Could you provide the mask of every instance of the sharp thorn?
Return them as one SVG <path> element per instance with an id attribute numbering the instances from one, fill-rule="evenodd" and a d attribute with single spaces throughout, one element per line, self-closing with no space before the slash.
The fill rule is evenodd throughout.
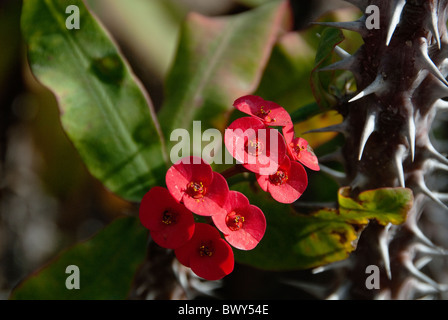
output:
<path id="1" fill-rule="evenodd" d="M 384 85 L 384 81 L 382 76 L 378 75 L 373 82 L 359 93 L 356 96 L 349 100 L 349 103 L 360 99 L 370 94 L 379 92 L 383 89 Z"/>
<path id="2" fill-rule="evenodd" d="M 335 170 L 323 165 L 320 165 L 321 171 L 329 175 L 335 179 L 339 181 L 343 181 L 347 178 L 346 173 Z"/>
<path id="3" fill-rule="evenodd" d="M 394 6 L 392 13 L 392 17 L 390 23 L 387 34 L 386 42 L 386 46 L 388 46 L 389 45 L 393 35 L 400 21 L 401 14 L 406 3 L 406 0 L 399 0 L 395 1 Z"/>
<path id="4" fill-rule="evenodd" d="M 404 259 L 404 265 L 407 270 L 416 278 L 421 281 L 433 287 L 437 290 L 441 290 L 440 285 L 428 276 L 417 269 L 410 259 Z"/>
<path id="5" fill-rule="evenodd" d="M 342 149 L 337 149 L 337 150 L 333 152 L 319 157 L 319 161 L 322 162 L 328 162 L 333 161 L 340 162 L 344 162 L 344 158 L 342 153 Z"/>
<path id="6" fill-rule="evenodd" d="M 320 25 L 325 26 L 341 29 L 357 32 L 361 34 L 361 35 L 366 34 L 365 21 L 366 19 L 364 15 L 363 17 L 356 21 L 344 22 L 312 22 L 312 24 Z"/>
<path id="7" fill-rule="evenodd" d="M 430 153 L 430 155 L 443 164 L 448 165 L 448 159 L 437 151 L 431 143 L 428 143 L 426 147 L 428 152 Z"/>
<path id="8" fill-rule="evenodd" d="M 386 271 L 387 276 L 390 281 L 392 278 L 390 262 L 389 249 L 389 231 L 391 227 L 391 223 L 389 223 L 382 231 L 379 236 L 379 248 L 384 264 Z"/>
<path id="9" fill-rule="evenodd" d="M 403 166 L 403 162 L 405 155 L 406 151 L 406 147 L 403 145 L 399 145 L 397 150 L 395 156 L 394 160 L 400 185 L 403 188 L 405 188 L 405 179 Z"/>
<path id="10" fill-rule="evenodd" d="M 352 181 L 350 185 L 351 190 L 355 189 L 360 188 L 362 189 L 368 182 L 368 178 L 363 174 L 358 172 L 354 179 Z"/>
<path id="11" fill-rule="evenodd" d="M 436 8 L 433 8 L 433 10 L 431 10 L 431 16 L 429 24 L 429 27 L 432 33 L 433 37 L 436 41 L 438 46 L 439 51 L 441 48 L 441 41 L 439 32 L 438 27 L 438 13 Z"/>
<path id="12" fill-rule="evenodd" d="M 414 278 L 411 280 L 414 280 L 410 284 L 411 288 L 409 288 L 409 291 L 411 291 L 415 293 L 417 292 L 424 295 L 417 300 L 434 300 L 434 297 L 430 295 L 437 293 L 443 292 L 447 290 L 447 286 L 446 285 L 442 285 L 436 284 L 437 285 L 425 283 Z"/>
<path id="13" fill-rule="evenodd" d="M 425 169 L 430 170 L 428 171 L 439 170 L 448 171 L 448 165 L 443 163 L 441 163 L 438 161 L 433 159 L 429 159 L 425 161 L 424 165 Z"/>
<path id="14" fill-rule="evenodd" d="M 352 285 L 348 282 L 344 283 L 346 284 L 343 284 L 331 294 L 327 297 L 326 296 L 325 300 L 342 300 L 346 299 L 346 296 L 351 286 Z"/>
<path id="15" fill-rule="evenodd" d="M 344 70 L 351 70 L 354 65 L 355 59 L 354 57 L 350 55 L 350 56 L 344 59 L 319 69 L 319 71 L 325 71 Z"/>
<path id="16" fill-rule="evenodd" d="M 383 289 L 385 290 L 381 290 L 374 298 L 374 300 L 391 300 L 391 294 L 390 289 Z"/>
<path id="17" fill-rule="evenodd" d="M 448 108 L 448 101 L 447 101 L 440 99 L 432 106 L 437 110 L 447 110 Z"/>
<path id="18" fill-rule="evenodd" d="M 312 274 L 316 274 L 332 270 L 350 266 L 349 258 L 344 260 L 338 261 L 322 266 L 317 267 L 311 270 Z"/>
<path id="19" fill-rule="evenodd" d="M 335 46 L 334 51 L 341 59 L 346 59 L 352 56 L 350 55 L 352 54 L 350 54 L 346 51 L 340 47 L 339 46 Z"/>
<path id="20" fill-rule="evenodd" d="M 421 39 L 422 44 L 420 48 L 421 60 L 422 65 L 423 63 L 423 68 L 427 70 L 434 76 L 442 82 L 446 86 L 448 86 L 448 82 L 438 68 L 431 59 L 428 54 L 428 45 L 426 39 L 422 38 Z"/>
<path id="21" fill-rule="evenodd" d="M 430 247 L 435 247 L 435 246 L 431 240 L 425 236 L 425 235 L 420 229 L 418 226 L 417 221 L 417 217 L 419 214 L 419 212 L 413 212 L 409 214 L 408 218 L 405 223 L 406 223 L 407 228 L 413 233 L 416 239 L 417 240 L 422 243 Z M 417 205 L 420 207 L 422 207 L 421 203 L 421 199 L 419 203 L 414 205 L 414 209 Z"/>
<path id="22" fill-rule="evenodd" d="M 420 242 L 428 245 L 429 246 L 434 246 L 434 245 L 430 239 L 426 237 L 422 231 L 420 230 L 416 224 L 417 223 L 413 223 L 408 226 L 414 235 Z"/>
<path id="23" fill-rule="evenodd" d="M 376 112 L 369 112 L 367 118 L 366 122 L 364 126 L 363 132 L 361 136 L 359 153 L 358 156 L 358 160 L 361 160 L 365 146 L 367 142 L 367 141 L 371 135 L 375 130 L 376 124 Z"/>
<path id="24" fill-rule="evenodd" d="M 305 291 L 306 292 L 317 298 L 322 300 L 326 297 L 328 290 L 327 286 L 319 285 L 314 283 L 310 283 L 306 282 L 293 280 L 283 279 L 281 282 L 293 287 L 295 287 Z"/>
<path id="25" fill-rule="evenodd" d="M 440 201 L 444 202 L 448 201 L 448 193 L 444 193 L 434 192 L 434 194 Z"/>
<path id="26" fill-rule="evenodd" d="M 433 260 L 433 258 L 428 256 L 425 256 L 421 258 L 417 260 L 416 260 L 414 264 L 416 268 L 420 270 Z"/>
<path id="27" fill-rule="evenodd" d="M 438 247 L 434 245 L 430 246 L 420 243 L 418 243 L 414 245 L 414 249 L 419 252 L 425 254 L 433 256 L 444 256 L 448 255 L 448 251 L 442 248 Z"/>
<path id="28" fill-rule="evenodd" d="M 422 178 L 418 183 L 418 187 L 420 188 L 420 191 L 432 200 L 442 208 L 448 211 L 448 207 L 430 190 L 428 188 Z"/>
<path id="29" fill-rule="evenodd" d="M 409 144 L 410 151 L 412 162 L 414 162 L 415 156 L 415 148 L 416 132 L 415 121 L 412 114 L 411 116 L 410 114 L 409 118 L 406 131 L 407 137 Z"/>
<path id="30" fill-rule="evenodd" d="M 339 124 L 330 126 L 322 128 L 310 130 L 302 133 L 303 134 L 313 133 L 330 132 L 337 132 L 346 134 L 346 127 L 345 123 L 341 123 Z"/>

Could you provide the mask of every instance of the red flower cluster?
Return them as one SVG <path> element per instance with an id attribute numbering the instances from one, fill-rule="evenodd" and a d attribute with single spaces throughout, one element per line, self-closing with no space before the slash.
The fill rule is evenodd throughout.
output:
<path id="1" fill-rule="evenodd" d="M 187 157 L 175 164 L 167 171 L 166 178 L 167 189 L 162 187 L 154 187 L 143 197 L 140 207 L 139 214 L 141 222 L 150 232 L 151 236 L 156 243 L 164 248 L 173 249 L 179 262 L 188 267 L 199 276 L 209 280 L 218 280 L 231 273 L 234 267 L 234 258 L 232 249 L 229 244 L 239 249 L 246 250 L 253 249 L 259 242 L 265 233 L 266 221 L 263 212 L 257 207 L 249 204 L 249 200 L 241 193 L 234 191 L 230 191 L 225 178 L 217 172 L 213 172 L 212 167 L 199 157 Z M 193 214 L 211 217 L 216 228 L 209 224 L 203 223 L 195 223 Z M 227 241 L 221 238 L 221 231 Z"/>
<path id="2" fill-rule="evenodd" d="M 297 200 L 304 192 L 308 184 L 306 171 L 301 164 L 313 170 L 320 170 L 317 158 L 306 140 L 295 136 L 293 123 L 289 114 L 286 110 L 277 104 L 252 95 L 248 95 L 237 99 L 234 103 L 235 108 L 251 116 L 239 118 L 230 124 L 225 133 L 225 145 L 234 158 L 242 164 L 246 169 L 255 173 L 260 186 L 264 191 L 269 192 L 274 199 L 282 203 L 291 203 Z M 272 127 L 281 127 L 283 136 L 278 130 Z"/>
<path id="3" fill-rule="evenodd" d="M 142 200 L 139 211 L 140 222 L 148 229 L 153 240 L 162 247 L 174 250 L 175 255 L 180 263 L 190 268 L 199 276 L 209 280 L 218 280 L 231 273 L 234 267 L 234 258 L 232 247 L 242 250 L 250 250 L 256 247 L 266 232 L 266 219 L 261 209 L 250 204 L 248 198 L 242 193 L 230 190 L 226 180 L 221 174 L 213 171 L 211 166 L 201 158 L 192 156 L 183 159 L 170 167 L 166 174 L 166 188 L 157 186 L 148 191 Z M 293 124 L 287 111 L 280 106 L 256 96 L 249 95 L 237 99 L 234 104 L 235 108 L 251 116 L 237 119 L 226 129 L 224 141 L 227 149 L 248 171 L 254 172 L 260 187 L 278 201 L 284 203 L 292 203 L 300 197 L 307 187 L 307 174 L 302 164 L 313 170 L 319 170 L 317 158 L 305 139 L 295 136 Z M 195 222 L 194 214 L 204 217 L 209 217 L 209 223 Z"/>

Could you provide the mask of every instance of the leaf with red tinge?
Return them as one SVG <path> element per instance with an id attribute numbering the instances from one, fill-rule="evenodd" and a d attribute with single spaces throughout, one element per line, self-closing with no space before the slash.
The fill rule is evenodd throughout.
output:
<path id="1" fill-rule="evenodd" d="M 239 97 L 252 93 L 257 87 L 276 41 L 288 17 L 288 3 L 284 1 L 273 1 L 244 13 L 223 17 L 207 17 L 194 13 L 190 14 L 181 29 L 179 45 L 176 58 L 166 80 L 166 99 L 159 113 L 159 119 L 164 125 L 163 130 L 168 138 L 172 131 L 179 128 L 192 129 L 193 120 L 201 121 L 202 131 L 211 128 L 217 128 L 223 131 L 226 124 L 226 114 L 233 109 L 232 104 Z"/>
<path id="2" fill-rule="evenodd" d="M 139 201 L 149 188 L 162 183 L 168 159 L 159 125 L 150 99 L 129 65 L 108 33 L 89 11 L 82 0 L 70 0 L 69 4 L 78 6 L 83 26 L 78 30 L 68 30 L 64 22 L 67 18 L 66 9 L 68 4 L 67 0 L 24 0 L 21 19 L 22 33 L 27 44 L 29 62 L 33 73 L 39 81 L 55 94 L 60 109 L 62 126 L 92 175 L 102 182 L 109 190 L 128 201 Z"/>

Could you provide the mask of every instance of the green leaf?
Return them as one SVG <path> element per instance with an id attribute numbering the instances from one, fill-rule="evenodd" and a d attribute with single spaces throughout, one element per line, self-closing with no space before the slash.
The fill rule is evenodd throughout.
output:
<path id="1" fill-rule="evenodd" d="M 18 300 L 101 300 L 126 299 L 132 283 L 136 270 L 144 259 L 146 253 L 147 231 L 141 224 L 138 218 L 132 217 L 126 217 L 117 219 L 88 241 L 78 244 L 62 253 L 46 266 L 32 275 L 22 283 L 12 292 L 11 299 Z M 69 290 L 66 286 L 66 281 L 70 274 L 66 272 L 67 266 L 77 266 L 79 270 L 80 288 Z"/>
<path id="2" fill-rule="evenodd" d="M 250 187 L 244 183 L 234 186 L 234 189 L 244 193 L 249 199 L 251 203 L 259 207 L 264 212 L 267 222 L 266 234 L 255 249 L 248 251 L 234 250 L 235 257 L 237 262 L 250 265 L 261 269 L 278 271 L 304 269 L 310 268 L 345 259 L 355 248 L 352 242 L 357 239 L 358 233 L 351 225 L 340 220 L 323 218 L 298 214 L 294 212 L 291 206 L 273 201 L 269 194 L 263 191 L 257 186 Z"/>
<path id="3" fill-rule="evenodd" d="M 259 268 L 269 270 L 290 270 L 311 268 L 346 259 L 352 251 L 356 249 L 356 242 L 363 228 L 373 219 L 384 225 L 389 223 L 400 224 L 405 221 L 407 213 L 412 206 L 413 201 L 412 190 L 400 188 L 388 188 L 366 191 L 360 194 L 358 199 L 351 199 L 348 195 L 348 188 L 341 188 L 339 192 L 339 209 L 323 209 L 307 215 L 294 212 L 291 206 L 273 201 L 268 193 L 264 192 L 257 186 L 252 187 L 242 183 L 234 186 L 236 190 L 244 193 L 249 199 L 251 203 L 259 207 L 264 212 L 267 222 L 267 229 L 264 237 L 255 249 L 248 251 L 234 250 L 237 261 Z"/>
<path id="4" fill-rule="evenodd" d="M 280 38 L 273 50 L 268 64 L 264 72 L 259 86 L 255 94 L 260 96 L 267 100 L 274 101 L 282 106 L 290 112 L 308 103 L 314 102 L 314 100 L 309 83 L 309 77 L 314 65 L 315 49 L 305 40 L 304 33 L 292 32 L 288 32 Z"/>
<path id="5" fill-rule="evenodd" d="M 231 110 L 234 100 L 241 96 L 255 91 L 268 60 L 287 12 L 287 2 L 272 1 L 255 9 L 239 14 L 223 17 L 208 18 L 195 13 L 190 14 L 181 29 L 180 40 L 176 57 L 172 68 L 167 77 L 165 100 L 159 114 L 159 120 L 164 124 L 163 131 L 168 140 L 174 129 L 182 128 L 191 130 L 194 120 L 201 121 L 201 127 L 202 131 L 212 127 L 223 130 L 226 123 L 227 113 Z"/>
<path id="6" fill-rule="evenodd" d="M 91 173 L 113 192 L 127 200 L 139 201 L 145 192 L 153 185 L 163 183 L 167 157 L 158 123 L 150 101 L 139 82 L 107 33 L 91 15 L 82 1 L 78 0 L 69 1 L 71 5 L 76 5 L 80 10 L 80 29 L 67 30 L 65 23 L 69 15 L 65 13 L 68 3 L 64 0 L 24 0 L 21 23 L 23 34 L 28 46 L 29 61 L 33 72 L 37 79 L 54 93 L 60 106 L 61 120 L 64 129 L 78 151 Z"/>
<path id="7" fill-rule="evenodd" d="M 100 19 L 105 22 L 106 26 L 110 26 L 113 30 L 114 35 L 118 35 L 120 42 L 125 44 L 127 50 L 131 50 L 138 60 L 139 68 L 152 71 L 152 76 L 164 77 L 171 63 L 175 52 L 179 26 L 184 14 L 183 10 L 188 9 L 177 5 L 171 1 L 163 0 L 153 0 L 149 1 L 133 0 L 87 0 L 90 9 L 97 13 Z M 118 19 L 121 23 L 116 23 Z"/>
<path id="8" fill-rule="evenodd" d="M 349 197 L 350 188 L 345 187 L 339 190 L 338 197 L 341 218 L 350 223 L 357 224 L 367 224 L 369 220 L 374 219 L 382 225 L 386 225 L 390 223 L 397 225 L 405 221 L 407 213 L 411 208 L 413 203 L 413 194 L 411 190 L 406 188 L 383 188 L 372 190 L 368 190 L 363 192 L 358 195 L 357 199 L 353 199 Z"/>
<path id="9" fill-rule="evenodd" d="M 332 81 L 333 74 L 328 72 L 319 72 L 320 69 L 330 61 L 334 48 L 345 39 L 341 30 L 334 28 L 325 28 L 321 35 L 321 40 L 317 49 L 314 68 L 311 74 L 311 87 L 316 101 L 323 110 L 327 110 L 336 104 L 336 99 L 330 92 L 329 88 Z"/>

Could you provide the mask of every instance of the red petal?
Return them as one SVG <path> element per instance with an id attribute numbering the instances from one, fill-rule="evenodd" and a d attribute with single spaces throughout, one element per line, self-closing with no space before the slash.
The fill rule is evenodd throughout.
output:
<path id="1" fill-rule="evenodd" d="M 294 127 L 294 126 L 292 123 L 282 128 L 282 132 L 284 136 L 287 145 L 288 145 L 292 142 L 295 136 Z"/>
<path id="2" fill-rule="evenodd" d="M 219 214 L 213 216 L 212 218 L 215 225 L 223 234 L 228 234 L 232 232 L 228 227 L 226 221 L 227 214 L 233 211 L 238 210 L 243 210 L 250 205 L 249 201 L 245 195 L 239 192 L 235 191 L 229 191 L 226 202 L 223 207 L 224 210 Z"/>
<path id="3" fill-rule="evenodd" d="M 217 280 L 221 279 L 232 272 L 234 268 L 234 257 L 233 252 L 231 248 L 227 242 L 220 238 L 211 240 L 214 250 L 213 256 L 201 256 L 198 254 L 193 254 L 190 259 L 190 266 L 193 272 L 200 277 L 209 280 Z"/>
<path id="4" fill-rule="evenodd" d="M 285 126 L 293 123 L 292 122 L 289 113 L 285 109 L 279 105 L 273 102 L 265 100 L 260 97 L 252 95 L 249 95 L 241 97 L 234 102 L 234 107 L 239 110 L 247 114 L 251 115 L 260 119 L 267 125 L 272 126 Z"/>
<path id="5" fill-rule="evenodd" d="M 259 185 L 263 191 L 268 192 L 268 185 L 270 184 L 269 175 L 256 175 L 256 179 Z"/>
<path id="6" fill-rule="evenodd" d="M 153 240 L 162 247 L 172 249 L 179 247 L 191 239 L 194 231 L 194 218 L 192 212 L 177 202 L 171 195 L 167 189 L 160 187 L 154 187 L 146 193 L 142 200 L 139 210 L 139 217 L 141 222 L 146 228 L 150 230 Z"/>
<path id="7" fill-rule="evenodd" d="M 212 216 L 219 213 L 224 211 L 222 208 L 226 201 L 229 189 L 226 179 L 220 174 L 215 172 L 212 172 L 213 179 L 209 185 L 207 186 L 207 190 L 203 198 L 197 199 L 193 198 L 186 194 L 182 198 L 184 205 L 193 212 L 199 215 L 206 216 Z"/>
<path id="8" fill-rule="evenodd" d="M 268 192 L 268 187 L 270 183 L 271 185 L 270 176 L 271 175 L 262 175 L 256 174 L 256 178 L 258 183 L 263 191 Z M 291 162 L 289 158 L 287 157 L 285 157 L 283 161 L 280 165 L 278 169 L 279 171 L 280 169 L 286 172 L 289 172 L 291 166 Z"/>
<path id="9" fill-rule="evenodd" d="M 296 162 L 291 162 L 291 167 L 288 173 L 288 179 L 285 184 L 277 185 L 269 182 L 268 190 L 272 197 L 277 201 L 283 203 L 292 203 L 298 199 L 303 193 L 306 189 L 308 182 L 307 174 L 305 170 L 302 165 Z"/>
<path id="10" fill-rule="evenodd" d="M 245 219 L 241 229 L 237 230 L 225 235 L 225 239 L 234 247 L 241 250 L 251 250 L 256 247 L 263 237 L 265 233 L 266 227 L 266 220 L 264 215 L 262 211 L 257 207 L 253 205 L 249 205 L 244 212 L 241 212 Z"/>
<path id="11" fill-rule="evenodd" d="M 301 162 L 304 165 L 314 171 L 319 171 L 320 169 L 318 162 L 318 159 L 313 150 L 306 140 L 302 138 L 298 137 L 294 139 L 288 145 L 288 150 L 294 160 Z M 296 146 L 300 148 L 300 150 L 297 150 Z"/>
<path id="12" fill-rule="evenodd" d="M 244 163 L 249 161 L 248 157 L 255 158 L 245 152 L 245 143 L 250 139 L 256 137 L 257 131 L 265 129 L 265 125 L 259 119 L 248 117 L 245 117 L 234 120 L 225 131 L 224 141 L 226 147 L 229 152 L 235 159 L 241 163 Z"/>
<path id="13" fill-rule="evenodd" d="M 226 213 L 213 216 L 213 221 L 216 227 L 225 235 L 225 239 L 234 247 L 243 250 L 251 250 L 258 244 L 264 235 L 266 228 L 266 220 L 262 211 L 257 207 L 249 204 L 249 201 L 245 195 L 239 192 L 234 191 L 230 191 L 225 207 Z M 233 212 L 236 213 L 244 218 L 240 229 L 234 230 L 230 229 L 227 224 L 227 215 Z"/>
<path id="14" fill-rule="evenodd" d="M 196 223 L 195 227 L 195 231 L 192 238 L 184 245 L 176 249 L 175 250 L 175 255 L 179 262 L 185 266 L 190 267 L 192 258 L 196 256 L 196 259 L 201 258 L 212 258 L 210 257 L 205 257 L 201 256 L 199 250 L 202 244 L 210 241 L 214 244 L 215 240 L 222 240 L 218 230 L 210 225 L 203 223 Z"/>
<path id="15" fill-rule="evenodd" d="M 191 182 L 202 182 L 206 187 L 210 184 L 213 178 L 213 173 L 211 166 L 199 157 L 191 156 L 182 159 L 168 169 L 166 176 L 166 182 L 168 190 L 177 201 L 180 201 L 185 193 L 187 186 Z"/>
<path id="16" fill-rule="evenodd" d="M 245 117 L 236 120 L 226 129 L 225 136 L 225 144 L 228 150 L 236 160 L 243 164 L 244 167 L 250 171 L 261 174 L 269 174 L 275 172 L 286 155 L 286 146 L 282 135 L 276 129 L 266 128 L 260 120 L 253 118 Z M 256 147 L 251 151 L 256 151 L 260 142 L 260 149 L 258 154 L 252 153 L 247 145 L 248 141 L 255 141 Z"/>

